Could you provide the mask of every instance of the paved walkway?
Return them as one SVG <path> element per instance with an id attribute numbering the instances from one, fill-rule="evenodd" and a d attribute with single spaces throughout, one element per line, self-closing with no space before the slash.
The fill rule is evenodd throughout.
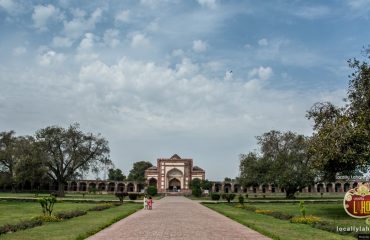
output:
<path id="1" fill-rule="evenodd" d="M 232 240 L 246 239 L 261 240 L 270 239 L 253 230 L 250 229 L 198 203 L 183 197 L 166 197 L 160 200 L 154 201 L 153 210 L 141 210 L 118 222 L 90 237 L 89 240 L 104 240 L 108 239 L 113 240 L 117 239 L 142 240 L 166 240 L 170 239 L 189 240 L 203 240 L 210 239 L 215 240 L 219 239 Z"/>

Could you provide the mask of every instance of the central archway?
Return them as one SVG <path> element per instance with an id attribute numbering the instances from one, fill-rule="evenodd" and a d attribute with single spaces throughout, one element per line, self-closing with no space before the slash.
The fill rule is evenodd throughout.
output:
<path id="1" fill-rule="evenodd" d="M 171 170 L 167 173 L 167 184 L 168 182 L 167 189 L 170 191 L 177 191 L 181 190 L 182 186 L 183 178 L 183 172 L 176 168 L 175 168 Z"/>
<path id="2" fill-rule="evenodd" d="M 169 181 L 169 190 L 172 191 L 176 191 L 181 190 L 181 184 L 180 180 L 179 180 L 175 178 L 173 178 L 173 179 Z"/>

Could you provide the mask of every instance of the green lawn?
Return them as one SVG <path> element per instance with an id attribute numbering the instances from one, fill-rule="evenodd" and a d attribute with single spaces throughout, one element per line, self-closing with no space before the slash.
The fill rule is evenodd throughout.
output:
<path id="1" fill-rule="evenodd" d="M 7 223 L 15 223 L 21 220 L 25 220 L 42 214 L 42 210 L 40 204 L 37 202 L 30 202 L 8 201 L 0 201 L 0 225 L 3 225 Z M 79 210 L 86 210 L 98 204 L 90 203 L 76 203 L 64 202 L 62 203 L 56 203 L 54 209 L 55 212 L 61 211 L 78 209 Z"/>
<path id="2" fill-rule="evenodd" d="M 225 204 L 203 204 L 206 206 L 232 219 L 261 233 L 274 239 L 293 240 L 297 240 L 326 239 L 334 240 L 345 239 L 356 239 L 349 236 L 344 236 L 314 228 L 308 225 L 304 224 L 293 224 L 286 220 L 282 220 L 274 218 L 275 217 L 255 213 L 244 209 L 236 208 L 231 205 Z"/>
<path id="3" fill-rule="evenodd" d="M 365 219 L 359 219 L 353 218 L 347 215 L 343 207 L 343 203 L 305 203 L 306 209 L 306 215 L 312 215 L 317 216 L 336 225 L 341 226 L 349 226 L 353 225 L 360 226 L 365 226 Z M 299 203 L 252 203 L 248 206 L 253 206 L 259 209 L 271 210 L 286 213 L 292 215 L 300 215 L 299 208 Z"/>
<path id="4" fill-rule="evenodd" d="M 142 208 L 142 204 L 130 203 L 124 203 L 123 205 L 102 211 L 97 211 L 89 212 L 85 215 L 60 222 L 49 223 L 45 223 L 41 226 L 17 232 L 9 234 L 1 235 L 1 239 L 22 240 L 37 240 L 41 239 L 56 240 L 61 240 L 84 239 L 115 222 L 131 214 Z M 81 205 L 86 205 L 85 203 Z"/>

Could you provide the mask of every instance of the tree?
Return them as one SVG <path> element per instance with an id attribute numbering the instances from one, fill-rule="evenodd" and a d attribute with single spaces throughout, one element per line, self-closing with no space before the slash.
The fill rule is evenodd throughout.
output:
<path id="1" fill-rule="evenodd" d="M 285 189 L 287 198 L 293 198 L 295 193 L 296 192 L 313 183 L 315 175 L 311 165 L 310 156 L 307 150 L 309 140 L 307 137 L 290 132 L 282 133 L 278 131 L 270 131 L 257 138 L 260 149 L 260 153 L 251 152 L 245 155 L 241 155 L 240 162 L 240 182 L 245 186 L 253 186 L 267 183 L 277 185 Z"/>
<path id="2" fill-rule="evenodd" d="M 204 179 L 206 180 L 202 180 L 200 185 L 203 190 L 211 190 L 212 188 L 212 184 L 213 186 L 212 182 L 208 181 L 210 180 Z"/>
<path id="3" fill-rule="evenodd" d="M 14 131 L 11 131 L 7 132 L 1 132 L 0 135 L 0 170 L 2 170 L 2 172 L 6 173 L 9 178 L 9 182 L 12 186 L 12 190 L 14 190 L 14 177 L 15 175 L 14 170 L 16 162 L 16 155 L 15 157 L 16 149 L 16 144 L 17 138 L 15 137 L 15 133 Z"/>
<path id="4" fill-rule="evenodd" d="M 314 158 L 315 167 L 322 172 L 325 180 L 334 180 L 337 174 L 347 175 L 351 175 L 358 171 L 367 171 L 370 163 L 370 67 L 369 63 L 370 55 L 370 48 L 365 49 L 365 60 L 361 62 L 355 58 L 348 61 L 349 67 L 353 69 L 353 73 L 348 77 L 350 78 L 348 86 L 347 96 L 344 107 L 339 108 L 330 103 L 316 103 L 308 112 L 306 116 L 314 121 L 314 132 L 311 143 L 310 150 Z"/>
<path id="5" fill-rule="evenodd" d="M 151 162 L 145 161 L 138 161 L 140 162 L 136 162 L 133 164 L 133 168 L 130 171 L 128 176 L 128 180 L 133 181 L 145 181 L 145 170 L 153 166 Z"/>
<path id="6" fill-rule="evenodd" d="M 66 129 L 56 126 L 47 127 L 36 132 L 37 145 L 41 152 L 46 156 L 45 165 L 47 167 L 49 176 L 58 183 L 58 196 L 64 196 L 64 183 L 75 175 L 79 171 L 88 171 L 86 170 L 98 171 L 101 166 L 110 164 L 108 141 L 99 135 L 93 135 L 91 132 L 86 134 L 79 130 L 79 124 L 73 124 Z"/>
<path id="7" fill-rule="evenodd" d="M 114 169 L 112 168 L 108 170 L 108 180 L 119 181 L 123 181 L 126 177 L 127 176 L 123 175 L 122 170 L 117 168 L 118 169 Z"/>
<path id="8" fill-rule="evenodd" d="M 199 178 L 196 178 L 192 179 L 190 183 L 190 187 L 192 190 L 192 195 L 196 197 L 200 197 L 202 194 L 201 186 L 202 182 Z"/>
<path id="9" fill-rule="evenodd" d="M 29 181 L 31 191 L 36 183 L 40 183 L 48 179 L 47 174 L 47 169 L 44 163 L 45 157 L 40 150 L 36 147 L 36 143 L 34 138 L 30 136 L 24 137 L 18 137 L 16 144 L 16 150 L 17 148 L 16 155 L 17 161 L 15 167 L 15 178 L 16 182 L 22 184 L 22 189 L 24 184 Z"/>

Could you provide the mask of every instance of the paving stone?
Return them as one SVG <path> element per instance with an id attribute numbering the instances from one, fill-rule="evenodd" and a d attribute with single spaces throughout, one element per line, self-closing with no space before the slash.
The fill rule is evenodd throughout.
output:
<path id="1" fill-rule="evenodd" d="M 231 240 L 249 239 L 252 240 L 264 240 L 269 238 L 212 210 L 211 210 L 197 202 L 191 200 L 181 196 L 164 197 L 160 200 L 154 201 L 153 206 L 153 210 L 141 210 L 116 223 L 92 236 L 87 239 L 92 240 L 116 240 L 120 239 L 137 240 L 170 240 L 174 239 L 185 240 L 205 240 L 209 239 L 216 240 L 220 239 Z"/>

